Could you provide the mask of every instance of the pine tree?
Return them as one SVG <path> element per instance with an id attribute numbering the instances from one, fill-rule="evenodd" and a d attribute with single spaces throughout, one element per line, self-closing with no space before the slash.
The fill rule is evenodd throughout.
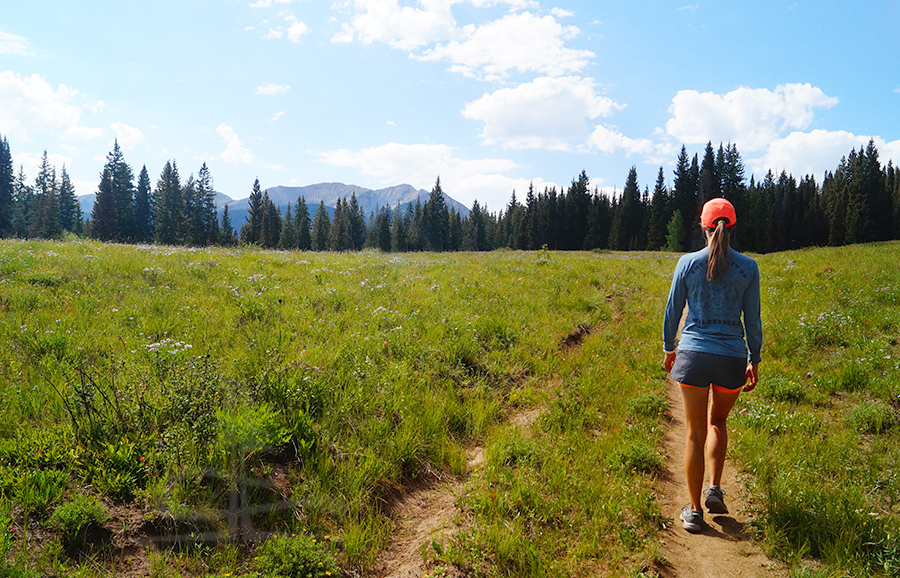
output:
<path id="1" fill-rule="evenodd" d="M 4 238 L 12 236 L 14 231 L 13 227 L 14 197 L 14 170 L 10 147 L 7 138 L 3 137 L 0 141 L 0 238 Z"/>
<path id="2" fill-rule="evenodd" d="M 292 211 L 291 204 L 288 203 L 282 222 L 281 233 L 278 241 L 277 248 L 284 250 L 295 250 L 297 247 L 297 236 L 296 223 Z"/>
<path id="3" fill-rule="evenodd" d="M 380 212 L 376 218 L 375 235 L 376 241 L 376 245 L 382 252 L 390 252 L 391 248 L 391 225 L 390 210 L 385 209 Z"/>
<path id="4" fill-rule="evenodd" d="M 118 239 L 118 220 L 116 214 L 116 204 L 112 184 L 112 176 L 108 168 L 104 168 L 102 173 L 100 182 L 93 206 L 91 222 L 91 236 L 101 241 L 112 241 Z"/>
<path id="5" fill-rule="evenodd" d="M 267 191 L 263 194 L 261 206 L 260 236 L 258 243 L 262 246 L 269 249 L 274 249 L 278 244 L 280 238 L 282 225 L 280 212 L 271 200 Z"/>
<path id="6" fill-rule="evenodd" d="M 301 250 L 307 251 L 311 249 L 311 225 L 309 212 L 305 197 L 301 196 L 298 200 L 295 215 L 297 238 L 297 247 Z"/>
<path id="7" fill-rule="evenodd" d="M 339 198 L 336 205 L 334 217 L 331 223 L 329 234 L 328 246 L 330 251 L 343 251 L 350 250 L 352 247 L 350 228 L 350 221 L 349 206 L 345 198 Z"/>
<path id="8" fill-rule="evenodd" d="M 348 206 L 349 232 L 351 243 L 351 248 L 358 251 L 362 249 L 365 241 L 366 231 L 366 226 L 365 217 L 358 202 L 355 192 L 353 192 Z"/>
<path id="9" fill-rule="evenodd" d="M 611 229 L 609 247 L 614 250 L 633 250 L 646 247 L 646 238 L 641 238 L 642 218 L 642 203 L 638 185 L 636 168 L 634 165 L 629 172 L 621 198 L 614 215 Z"/>
<path id="10" fill-rule="evenodd" d="M 123 153 L 115 139 L 113 151 L 108 153 L 105 169 L 109 170 L 111 177 L 111 183 L 117 219 L 115 241 L 129 241 L 134 239 L 134 179 L 131 167 L 125 162 Z"/>
<path id="11" fill-rule="evenodd" d="M 241 229 L 241 243 L 246 244 L 258 244 L 260 237 L 262 216 L 263 212 L 262 205 L 262 198 L 263 196 L 258 178 L 254 182 L 251 193 L 248 200 L 249 206 L 248 215 L 245 223 Z"/>
<path id="12" fill-rule="evenodd" d="M 154 196 L 156 201 L 155 205 L 154 234 L 157 243 L 167 245 L 176 245 L 184 243 L 185 234 L 184 230 L 185 224 L 185 206 L 183 192 L 178 174 L 176 161 L 167 161 L 158 180 Z"/>
<path id="13" fill-rule="evenodd" d="M 63 165 L 62 169 L 58 195 L 59 203 L 60 224 L 63 230 L 77 234 L 81 233 L 83 225 L 80 204 L 75 193 L 75 189 L 67 172 L 65 165 Z"/>
<path id="14" fill-rule="evenodd" d="M 139 174 L 137 187 L 134 198 L 134 220 L 133 233 L 135 242 L 142 243 L 150 243 L 153 239 L 153 224 L 154 218 L 152 188 L 149 174 L 145 164 Z"/>
<path id="15" fill-rule="evenodd" d="M 219 236 L 216 202 L 216 195 L 211 174 L 204 161 L 198 173 L 197 184 L 197 214 L 194 228 L 198 237 L 203 239 L 201 245 L 209 245 L 215 243 Z"/>
<path id="16" fill-rule="evenodd" d="M 683 222 L 694 222 L 693 219 L 696 203 L 696 193 L 691 172 L 691 166 L 688 154 L 684 145 L 682 148 L 676 163 L 676 168 L 674 172 L 674 186 L 672 196 L 672 210 L 680 212 Z M 688 232 L 682 227 L 685 237 L 681 239 L 679 245 L 683 248 L 688 246 Z"/>
<path id="17" fill-rule="evenodd" d="M 219 242 L 222 245 L 227 247 L 236 245 L 238 241 L 236 233 L 233 228 L 229 212 L 228 204 L 223 205 L 222 221 Z"/>
<path id="18" fill-rule="evenodd" d="M 422 210 L 420 231 L 423 249 L 436 252 L 444 251 L 448 244 L 449 230 L 449 213 L 438 175 L 434 186 Z"/>
<path id="19" fill-rule="evenodd" d="M 315 251 L 323 251 L 328 250 L 329 235 L 331 222 L 323 200 L 320 203 L 314 216 L 311 233 L 311 249 Z"/>
<path id="20" fill-rule="evenodd" d="M 36 212 L 33 188 L 27 184 L 27 179 L 21 164 L 19 170 L 14 180 L 14 197 L 13 226 L 13 235 L 22 238 L 27 238 L 30 230 L 34 214 Z"/>
<path id="21" fill-rule="evenodd" d="M 588 219 L 591 202 L 589 187 L 589 180 L 585 170 L 582 171 L 577 179 L 573 180 L 569 188 L 566 198 L 565 216 L 568 224 L 564 229 L 567 233 L 566 238 L 560 240 L 560 247 L 571 250 L 579 250 L 583 249 L 588 231 Z"/>
<path id="22" fill-rule="evenodd" d="M 405 252 L 409 250 L 408 241 L 408 235 L 409 219 L 408 214 L 400 210 L 399 203 L 392 218 L 391 239 L 391 252 Z"/>
<path id="23" fill-rule="evenodd" d="M 662 167 L 660 167 L 649 209 L 647 240 L 646 249 L 652 251 L 660 250 L 666 244 L 667 226 L 671 213 L 668 190 L 665 183 L 664 172 Z"/>
<path id="24" fill-rule="evenodd" d="M 684 232 L 685 224 L 680 210 L 676 210 L 673 215 L 667 226 L 667 231 L 665 251 L 676 252 L 683 252 L 682 240 L 684 237 Z"/>

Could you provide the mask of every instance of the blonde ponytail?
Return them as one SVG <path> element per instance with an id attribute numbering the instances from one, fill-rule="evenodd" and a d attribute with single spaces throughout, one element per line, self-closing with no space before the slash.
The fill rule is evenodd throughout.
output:
<path id="1" fill-rule="evenodd" d="M 707 229 L 710 233 L 708 261 L 707 281 L 714 281 L 721 277 L 728 265 L 730 249 L 730 233 L 725 225 L 727 219 L 717 219 L 715 229 Z"/>

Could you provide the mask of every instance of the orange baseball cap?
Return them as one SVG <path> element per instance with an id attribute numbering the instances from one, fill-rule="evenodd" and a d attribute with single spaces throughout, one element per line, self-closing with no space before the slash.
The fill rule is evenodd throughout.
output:
<path id="1" fill-rule="evenodd" d="M 717 220 L 725 218 L 725 226 L 730 228 L 736 224 L 736 216 L 734 207 L 726 198 L 713 198 L 705 203 L 702 209 L 700 220 L 702 226 L 708 228 L 715 228 Z"/>

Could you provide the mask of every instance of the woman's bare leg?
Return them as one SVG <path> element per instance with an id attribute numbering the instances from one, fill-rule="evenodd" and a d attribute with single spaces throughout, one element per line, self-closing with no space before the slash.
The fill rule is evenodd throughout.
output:
<path id="1" fill-rule="evenodd" d="M 701 510 L 701 495 L 704 478 L 704 449 L 706 445 L 709 388 L 698 388 L 681 385 L 685 416 L 686 438 L 684 463 L 692 510 Z"/>
<path id="2" fill-rule="evenodd" d="M 712 403 L 709 411 L 708 432 L 706 442 L 706 457 L 710 471 L 710 485 L 721 487 L 721 481 L 727 449 L 728 438 L 726 424 L 726 420 L 740 393 L 740 389 L 733 391 L 723 391 L 712 387 Z"/>

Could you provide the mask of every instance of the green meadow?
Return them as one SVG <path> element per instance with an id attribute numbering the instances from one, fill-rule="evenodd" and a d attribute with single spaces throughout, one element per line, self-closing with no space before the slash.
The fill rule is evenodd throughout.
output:
<path id="1" fill-rule="evenodd" d="M 392 506 L 407 491 L 456 483 L 460 489 L 456 534 L 438 536 L 420 549 L 433 577 L 460 571 L 469 576 L 652 576 L 664 561 L 658 532 L 669 524 L 658 507 L 668 409 L 661 349 L 661 316 L 677 254 L 516 252 L 432 254 L 318 253 L 112 245 L 76 241 L 0 243 L 0 576 L 360 576 L 372 569 L 401 526 Z M 760 255 L 765 340 L 759 387 L 736 406 L 730 456 L 746 482 L 756 521 L 751 530 L 768 553 L 785 561 L 794 576 L 900 576 L 900 344 L 900 243 L 888 243 Z M 466 461 L 475 448 L 483 449 L 484 461 L 471 468 Z"/>

